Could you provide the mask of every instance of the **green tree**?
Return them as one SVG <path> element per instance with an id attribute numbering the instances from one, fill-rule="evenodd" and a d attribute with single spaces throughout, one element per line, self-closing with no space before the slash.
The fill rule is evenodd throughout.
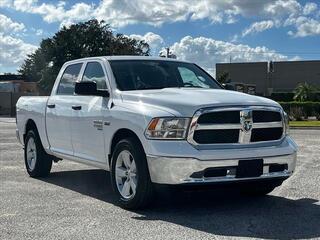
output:
<path id="1" fill-rule="evenodd" d="M 310 85 L 309 84 L 305 82 L 306 83 L 302 83 L 298 84 L 298 85 L 295 90 L 294 100 L 297 101 L 301 102 L 308 101 L 313 101 L 315 96 L 316 89 L 314 86 Z"/>
<path id="2" fill-rule="evenodd" d="M 121 34 L 114 34 L 111 29 L 110 26 L 103 21 L 98 21 L 94 19 L 83 23 L 74 24 L 68 27 L 64 27 L 56 33 L 53 37 L 42 40 L 38 49 L 27 57 L 18 71 L 32 81 L 38 82 L 40 87 L 48 94 L 51 90 L 55 79 L 61 67 L 66 61 L 86 57 L 112 55 L 149 55 L 150 50 L 149 46 L 146 42 L 130 38 Z"/>

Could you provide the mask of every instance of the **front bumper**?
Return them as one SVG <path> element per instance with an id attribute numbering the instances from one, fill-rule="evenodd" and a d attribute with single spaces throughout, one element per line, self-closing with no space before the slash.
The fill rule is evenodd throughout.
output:
<path id="1" fill-rule="evenodd" d="M 276 152 L 274 148 L 269 148 L 275 155 L 270 154 L 264 155 L 255 154 L 255 156 L 250 155 L 251 150 L 247 149 L 248 157 L 226 154 L 227 157 L 218 159 L 215 158 L 215 150 L 212 150 L 212 159 L 201 159 L 194 157 L 178 157 L 147 155 L 147 158 L 151 181 L 155 183 L 164 184 L 177 184 L 200 183 L 229 182 L 235 182 L 247 180 L 262 180 L 276 178 L 286 178 L 292 175 L 295 169 L 297 154 L 296 155 L 297 147 L 291 139 L 286 139 L 288 140 L 283 148 L 283 154 L 280 147 L 278 147 Z M 263 173 L 260 177 L 238 178 L 236 176 L 237 168 L 240 160 L 251 160 L 260 159 L 263 158 Z M 207 177 L 197 174 L 203 172 L 207 169 L 216 169 L 221 168 L 226 170 L 227 174 L 224 176 Z M 277 165 L 286 166 L 285 169 L 278 171 L 271 171 L 269 167 L 273 165 Z M 261 153 L 266 153 L 266 149 L 261 149 Z M 229 151 L 226 148 L 226 153 Z M 288 149 L 290 150 L 288 154 Z"/>

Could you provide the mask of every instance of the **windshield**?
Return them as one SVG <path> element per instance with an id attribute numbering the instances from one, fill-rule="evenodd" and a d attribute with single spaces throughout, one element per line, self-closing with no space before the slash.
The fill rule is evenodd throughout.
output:
<path id="1" fill-rule="evenodd" d="M 221 88 L 217 82 L 208 74 L 200 68 L 194 64 L 170 61 L 152 60 L 112 60 L 110 63 L 113 73 L 115 77 L 118 89 L 124 91 L 132 90 L 155 89 L 183 87 L 194 88 L 220 89 Z"/>

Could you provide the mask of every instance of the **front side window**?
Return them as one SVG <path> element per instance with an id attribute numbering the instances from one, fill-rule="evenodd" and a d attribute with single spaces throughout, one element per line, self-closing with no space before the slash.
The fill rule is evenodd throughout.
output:
<path id="1" fill-rule="evenodd" d="M 57 94 L 60 95 L 72 95 L 74 94 L 75 84 L 76 81 L 80 72 L 82 65 L 82 63 L 77 63 L 79 64 L 74 64 L 67 66 L 62 76 L 57 90 Z"/>
<path id="2" fill-rule="evenodd" d="M 96 62 L 91 62 L 87 63 L 83 76 L 82 81 L 89 81 L 96 82 L 97 85 L 97 89 L 103 90 L 107 89 L 106 80 L 104 72 L 100 63 Z"/>
<path id="3" fill-rule="evenodd" d="M 112 60 L 110 63 L 117 85 L 118 89 L 124 91 L 137 90 L 171 88 L 204 88 L 221 89 L 220 85 L 208 74 L 200 68 L 193 64 L 189 63 L 171 61 L 155 60 Z"/>

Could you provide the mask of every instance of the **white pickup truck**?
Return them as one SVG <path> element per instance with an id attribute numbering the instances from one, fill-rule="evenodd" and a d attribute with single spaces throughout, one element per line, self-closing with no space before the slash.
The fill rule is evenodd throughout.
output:
<path id="1" fill-rule="evenodd" d="M 230 183 L 239 184 L 242 192 L 253 194 L 267 194 L 292 174 L 295 168 L 297 146 L 288 135 L 288 121 L 287 116 L 278 103 L 268 99 L 223 89 L 217 81 L 195 64 L 171 59 L 147 57 L 118 56 L 79 59 L 65 63 L 58 74 L 50 96 L 46 97 L 21 97 L 17 104 L 17 137 L 24 146 L 26 167 L 30 177 L 44 177 L 50 173 L 52 163 L 62 159 L 72 160 L 110 171 L 112 185 L 122 207 L 133 209 L 143 207 L 152 199 L 154 184 L 187 185 L 214 183 Z"/>

